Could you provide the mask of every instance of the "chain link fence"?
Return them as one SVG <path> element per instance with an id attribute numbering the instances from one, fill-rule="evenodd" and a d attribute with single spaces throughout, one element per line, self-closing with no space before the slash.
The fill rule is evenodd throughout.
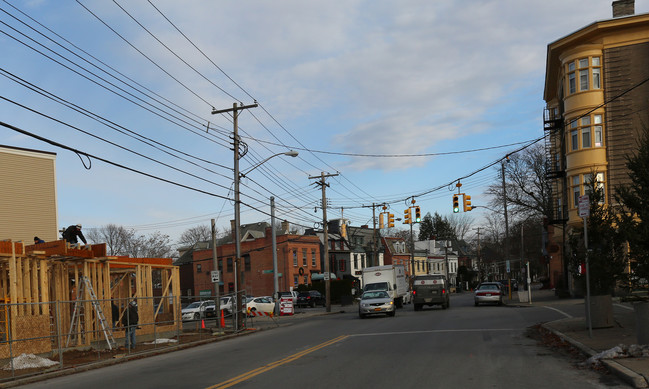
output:
<path id="1" fill-rule="evenodd" d="M 0 382 L 91 363 L 125 357 L 138 353 L 149 353 L 193 343 L 202 342 L 244 330 L 253 324 L 246 313 L 244 291 L 241 295 L 242 309 L 241 314 L 235 315 L 236 300 L 232 294 L 220 296 L 220 310 L 217 309 L 215 296 L 165 297 L 154 297 L 122 299 L 61 301 L 44 303 L 0 303 Z M 134 347 L 125 347 L 126 336 L 132 329 L 134 333 Z"/>

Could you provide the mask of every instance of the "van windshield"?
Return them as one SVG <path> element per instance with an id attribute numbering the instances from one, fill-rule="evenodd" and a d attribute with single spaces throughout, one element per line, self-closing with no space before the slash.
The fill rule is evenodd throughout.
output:
<path id="1" fill-rule="evenodd" d="M 381 282 L 379 283 L 375 283 L 367 284 L 364 288 L 365 291 L 389 290 L 391 290 L 390 284 L 387 282 Z"/>

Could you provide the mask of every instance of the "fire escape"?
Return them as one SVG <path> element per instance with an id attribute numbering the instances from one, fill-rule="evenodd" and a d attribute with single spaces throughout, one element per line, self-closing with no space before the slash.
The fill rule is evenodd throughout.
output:
<path id="1" fill-rule="evenodd" d="M 550 191 L 549 195 L 550 199 L 548 221 L 549 224 L 565 224 L 568 219 L 565 190 L 567 182 L 565 181 L 566 173 L 565 162 L 564 125 L 562 116 L 557 108 L 546 108 L 544 111 L 544 127 L 546 166 L 546 178 Z"/>

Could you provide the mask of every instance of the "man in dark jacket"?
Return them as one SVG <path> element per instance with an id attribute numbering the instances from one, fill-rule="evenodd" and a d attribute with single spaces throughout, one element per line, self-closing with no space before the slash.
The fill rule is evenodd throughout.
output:
<path id="1" fill-rule="evenodd" d="M 78 237 L 82 240 L 84 244 L 87 244 L 86 238 L 84 236 L 81 230 L 82 227 L 80 223 L 76 225 L 71 225 L 64 231 L 62 235 L 65 240 L 73 246 L 78 246 L 78 242 L 77 237 Z"/>
<path id="2" fill-rule="evenodd" d="M 131 301 L 127 309 L 122 318 L 122 324 L 125 329 L 125 347 L 128 349 L 134 349 L 136 344 L 136 328 L 139 320 L 136 301 Z"/>

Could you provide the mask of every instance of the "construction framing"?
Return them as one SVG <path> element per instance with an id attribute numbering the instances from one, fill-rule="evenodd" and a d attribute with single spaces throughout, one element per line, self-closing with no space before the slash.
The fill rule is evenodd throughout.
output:
<path id="1" fill-rule="evenodd" d="M 77 296 L 77 288 L 81 283 L 81 277 L 86 277 L 90 280 L 99 305 L 112 325 L 111 302 L 115 303 L 119 310 L 118 323 L 130 301 L 137 300 L 140 327 L 137 331 L 137 336 L 175 330 L 180 322 L 180 288 L 178 267 L 171 265 L 171 258 L 135 258 L 106 256 L 106 244 L 72 248 L 63 240 L 25 246 L 22 242 L 0 241 L 0 304 L 0 341 L 0 359 L 23 353 L 46 353 L 66 346 L 66 338 L 71 327 L 71 321 L 75 302 L 82 303 L 85 314 L 77 318 L 76 327 L 78 331 L 69 347 L 101 345 L 104 335 L 88 290 L 84 288 L 82 296 Z M 112 334 L 117 339 L 124 338 L 124 331 L 117 327 Z"/>

